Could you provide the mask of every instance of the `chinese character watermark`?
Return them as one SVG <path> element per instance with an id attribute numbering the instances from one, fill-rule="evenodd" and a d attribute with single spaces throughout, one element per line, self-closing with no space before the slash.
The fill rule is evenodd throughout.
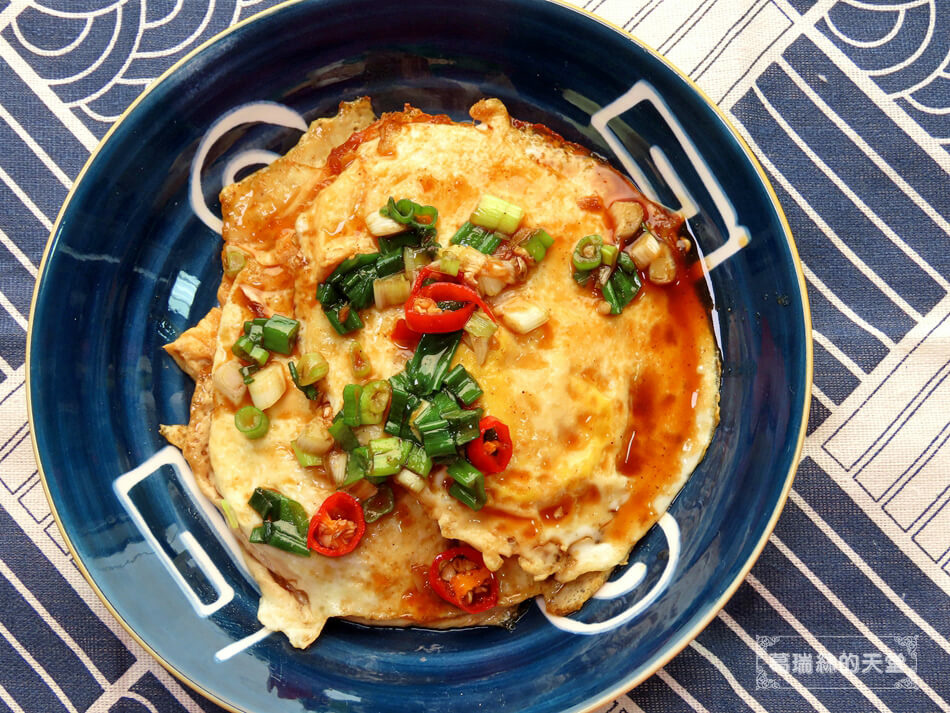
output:
<path id="1" fill-rule="evenodd" d="M 883 645 L 879 648 L 862 636 L 822 636 L 815 647 L 802 636 L 756 636 L 757 642 L 762 650 L 756 660 L 756 690 L 790 688 L 793 677 L 808 689 L 852 688 L 857 681 L 871 689 L 917 689 L 910 674 L 917 674 L 918 636 L 885 635 L 879 637 Z"/>

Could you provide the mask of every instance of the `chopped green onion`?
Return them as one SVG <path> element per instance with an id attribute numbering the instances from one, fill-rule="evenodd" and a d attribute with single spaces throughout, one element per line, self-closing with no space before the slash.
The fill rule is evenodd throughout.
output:
<path id="1" fill-rule="evenodd" d="M 373 282 L 376 278 L 375 266 L 369 266 L 348 274 L 342 282 L 343 291 L 350 301 L 350 306 L 356 310 L 364 309 L 372 303 L 373 295 Z"/>
<path id="2" fill-rule="evenodd" d="M 539 229 L 532 232 L 520 245 L 523 249 L 527 251 L 534 261 L 537 263 L 541 262 L 545 257 L 548 249 L 553 243 L 553 238 L 543 230 Z"/>
<path id="3" fill-rule="evenodd" d="M 478 399 L 483 393 L 477 382 L 461 364 L 457 364 L 446 376 L 444 380 L 444 386 L 461 401 L 464 405 L 468 406 Z"/>
<path id="4" fill-rule="evenodd" d="M 456 430 L 463 425 L 473 423 L 477 425 L 482 417 L 484 412 L 482 408 L 470 409 L 465 409 L 457 408 L 455 409 L 446 411 L 442 414 L 442 418 L 448 421 L 451 429 Z"/>
<path id="5" fill-rule="evenodd" d="M 447 428 L 447 422 L 443 421 L 446 425 L 444 429 L 423 433 L 423 446 L 426 454 L 432 458 L 452 455 L 456 455 L 456 445 L 454 435 Z"/>
<path id="6" fill-rule="evenodd" d="M 523 209 L 518 206 L 486 193 L 480 199 L 475 211 L 471 214 L 470 223 L 493 231 L 497 230 L 507 235 L 513 234 L 517 229 L 524 214 Z"/>
<path id="7" fill-rule="evenodd" d="M 430 400 L 437 410 L 440 416 L 448 411 L 457 410 L 458 406 L 453 394 L 443 390 L 433 395 Z"/>
<path id="8" fill-rule="evenodd" d="M 611 244 L 606 244 L 601 247 L 602 259 L 602 264 L 612 267 L 616 266 L 619 251 L 618 246 Z"/>
<path id="9" fill-rule="evenodd" d="M 604 289 L 605 300 L 607 296 L 608 288 L 612 288 L 616 297 L 615 301 L 619 306 L 619 310 L 614 313 L 614 304 L 611 302 L 611 314 L 619 314 L 625 306 L 631 302 L 639 291 L 641 284 L 639 276 L 635 274 L 629 276 L 621 270 L 615 270 Z"/>
<path id="10" fill-rule="evenodd" d="M 349 273 L 375 263 L 380 257 L 380 253 L 369 253 L 367 254 L 357 254 L 341 262 L 325 281 L 324 284 L 328 284 L 336 286 L 342 283 L 344 277 Z"/>
<path id="11" fill-rule="evenodd" d="M 319 466 L 323 464 L 323 457 L 320 455 L 316 455 L 303 450 L 300 446 L 297 440 L 293 440 L 291 445 L 298 463 L 303 467 L 308 467 Z"/>
<path id="12" fill-rule="evenodd" d="M 383 422 L 393 389 L 387 380 L 377 380 L 364 385 L 360 398 L 359 406 L 361 425 L 375 425 Z"/>
<path id="13" fill-rule="evenodd" d="M 224 251 L 223 256 L 224 274 L 229 277 L 234 277 L 246 266 L 247 256 L 245 252 L 240 249 L 233 246 L 227 246 Z"/>
<path id="14" fill-rule="evenodd" d="M 386 206 L 380 210 L 380 213 L 403 225 L 408 225 L 420 232 L 424 236 L 434 234 L 439 212 L 432 206 L 423 206 L 408 199 L 402 199 L 396 202 L 391 196 Z"/>
<path id="15" fill-rule="evenodd" d="M 455 433 L 455 441 L 457 446 L 462 446 L 476 439 L 481 435 L 479 427 L 477 422 L 465 422 L 460 424 Z"/>
<path id="16" fill-rule="evenodd" d="M 451 245 L 469 246 L 485 254 L 492 254 L 507 236 L 503 233 L 475 225 L 470 222 L 465 222 L 450 240 Z"/>
<path id="17" fill-rule="evenodd" d="M 232 346 L 232 353 L 240 359 L 247 361 L 251 361 L 250 353 L 256 345 L 252 342 L 248 336 L 244 335 L 238 338 Z"/>
<path id="18" fill-rule="evenodd" d="M 325 311 L 326 316 L 331 325 L 341 335 L 357 330 L 363 327 L 363 323 L 356 311 L 350 304 L 344 304 Z"/>
<path id="19" fill-rule="evenodd" d="M 449 422 L 445 419 L 439 416 L 421 421 L 417 420 L 414 425 L 424 439 L 429 434 L 448 430 L 450 426 Z"/>
<path id="20" fill-rule="evenodd" d="M 576 245 L 573 252 L 572 259 L 574 266 L 577 270 L 593 270 L 600 266 L 602 262 L 602 251 L 603 241 L 600 235 L 592 234 L 581 238 Z"/>
<path id="21" fill-rule="evenodd" d="M 273 315 L 263 326 L 263 334 L 261 345 L 269 351 L 275 351 L 281 354 L 288 355 L 293 351 L 299 329 L 300 323 L 296 320 L 279 315 Z"/>
<path id="22" fill-rule="evenodd" d="M 579 271 L 575 270 L 572 275 L 573 279 L 577 284 L 582 286 L 586 285 L 589 280 L 591 276 L 591 271 Z"/>
<path id="23" fill-rule="evenodd" d="M 310 385 L 326 377 L 329 371 L 329 366 L 327 361 L 321 353 L 317 352 L 308 352 L 302 356 L 296 366 L 299 384 L 305 386 Z"/>
<path id="24" fill-rule="evenodd" d="M 357 447 L 350 452 L 347 459 L 346 470 L 346 476 L 341 487 L 345 487 L 354 484 L 369 474 L 369 450 L 365 447 Z"/>
<path id="25" fill-rule="evenodd" d="M 253 322 L 245 322 L 245 333 L 253 344 L 259 346 L 262 344 L 263 336 L 263 326 L 266 320 L 255 319 Z"/>
<path id="26" fill-rule="evenodd" d="M 252 375 L 258 371 L 259 371 L 260 367 L 255 364 L 245 366 L 240 369 L 240 373 L 243 378 L 244 384 L 247 385 L 253 383 L 254 380 Z"/>
<path id="27" fill-rule="evenodd" d="M 443 380 L 460 342 L 461 338 L 461 331 L 445 333 L 427 333 L 423 335 L 412 358 L 406 366 L 406 372 L 409 382 L 411 391 L 420 396 L 424 396 L 440 389 Z"/>
<path id="28" fill-rule="evenodd" d="M 431 262 L 431 258 L 425 249 L 415 248 L 407 246 L 403 250 L 404 272 L 413 280 L 415 276 L 415 272 Z"/>
<path id="29" fill-rule="evenodd" d="M 420 476 L 408 469 L 402 469 L 395 476 L 395 481 L 407 489 L 417 493 L 421 492 L 425 487 L 426 481 Z"/>
<path id="30" fill-rule="evenodd" d="M 367 378 L 372 371 L 372 364 L 369 358 L 358 341 L 352 341 L 349 346 L 349 350 L 352 369 L 355 377 L 359 379 Z"/>
<path id="31" fill-rule="evenodd" d="M 463 459 L 459 459 L 448 466 L 447 470 L 448 474 L 455 482 L 449 490 L 450 494 L 473 510 L 480 510 L 487 500 L 483 473 L 467 461 Z"/>
<path id="32" fill-rule="evenodd" d="M 394 496 L 392 488 L 386 483 L 379 485 L 376 493 L 362 503 L 364 514 L 364 519 L 366 523 L 373 523 L 394 510 Z"/>
<path id="33" fill-rule="evenodd" d="M 637 274 L 636 264 L 629 254 L 625 251 L 621 251 L 618 257 L 618 265 L 621 270 L 629 275 L 633 275 Z"/>
<path id="34" fill-rule="evenodd" d="M 260 367 L 263 367 L 267 362 L 270 356 L 270 352 L 254 344 L 248 355 L 249 359 Z"/>
<path id="35" fill-rule="evenodd" d="M 439 270 L 447 275 L 456 276 L 460 270 L 461 264 L 459 257 L 453 253 L 443 249 L 439 256 Z"/>
<path id="36" fill-rule="evenodd" d="M 262 438 L 267 432 L 269 427 L 269 420 L 266 414 L 262 410 L 252 406 L 244 406 L 235 413 L 235 427 L 250 440 Z"/>
<path id="37" fill-rule="evenodd" d="M 544 247 L 546 249 L 550 248 L 554 243 L 554 238 L 543 229 L 537 229 L 534 231 L 534 235 Z"/>
<path id="38" fill-rule="evenodd" d="M 384 255 L 375 263 L 374 274 L 376 278 L 383 278 L 403 272 L 404 268 L 404 262 L 402 249 L 397 251 Z"/>
<path id="39" fill-rule="evenodd" d="M 278 522 L 282 521 L 288 523 L 299 536 L 306 536 L 309 524 L 309 520 L 303 507 L 298 502 L 287 497 L 275 490 L 258 487 L 257 486 L 247 504 L 258 513 L 265 522 Z"/>
<path id="40" fill-rule="evenodd" d="M 403 304 L 409 298 L 411 290 L 411 283 L 404 273 L 398 273 L 385 278 L 373 280 L 373 293 L 375 306 L 380 309 L 390 306 Z"/>
<path id="41" fill-rule="evenodd" d="M 384 429 L 386 433 L 404 438 L 414 438 L 409 422 L 409 418 L 419 403 L 419 398 L 410 392 L 408 378 L 405 372 L 401 372 L 389 379 L 392 391 L 389 413 Z"/>
<path id="42" fill-rule="evenodd" d="M 433 462 L 424 449 L 424 448 L 412 443 L 408 456 L 405 460 L 405 464 L 406 468 L 423 477 L 427 477 L 433 467 Z"/>
<path id="43" fill-rule="evenodd" d="M 334 286 L 326 282 L 317 286 L 316 297 L 325 311 L 345 299 Z"/>
<path id="44" fill-rule="evenodd" d="M 256 544 L 267 544 L 268 541 L 273 530 L 273 523 L 269 522 L 265 522 L 263 525 L 253 528 L 249 536 L 249 542 Z"/>
<path id="45" fill-rule="evenodd" d="M 362 391 L 362 386 L 355 384 L 349 384 L 344 387 L 343 394 L 343 423 L 351 427 L 356 427 L 361 425 L 360 410 L 360 399 Z"/>
<path id="46" fill-rule="evenodd" d="M 375 477 L 394 475 L 400 471 L 402 464 L 402 442 L 399 438 L 390 437 L 386 438 L 373 439 L 368 446 L 372 461 L 370 474 Z"/>
<path id="47" fill-rule="evenodd" d="M 220 500 L 220 506 L 230 529 L 239 529 L 239 522 L 233 509 L 229 502 L 225 499 Z"/>
<path id="48" fill-rule="evenodd" d="M 478 493 L 470 491 L 464 488 L 455 482 L 449 489 L 449 494 L 474 511 L 479 511 L 484 505 L 484 501 L 488 498 L 480 499 Z"/>
<path id="49" fill-rule="evenodd" d="M 407 247 L 417 247 L 420 243 L 420 236 L 414 231 L 408 231 L 388 238 L 384 237 L 377 239 L 381 255 L 384 257 L 403 253 L 403 249 Z M 402 262 L 399 269 L 402 269 Z"/>
<path id="50" fill-rule="evenodd" d="M 608 281 L 602 288 L 602 294 L 605 301 L 611 306 L 610 314 L 620 314 L 623 309 L 622 299 L 617 289 L 616 283 L 608 280 Z"/>
<path id="51" fill-rule="evenodd" d="M 250 536 L 250 542 L 266 544 L 291 553 L 306 557 L 311 556 L 305 537 L 298 534 L 291 523 L 284 521 L 267 522 L 253 529 Z"/>
<path id="52" fill-rule="evenodd" d="M 483 311 L 478 310 L 473 313 L 464 327 L 464 331 L 475 337 L 491 337 L 497 329 L 497 324 L 487 317 Z"/>
<path id="53" fill-rule="evenodd" d="M 328 428 L 329 433 L 344 451 L 351 452 L 359 447 L 359 442 L 352 430 L 348 425 L 344 423 L 341 416 L 340 420 L 335 420 Z"/>
<path id="54" fill-rule="evenodd" d="M 301 383 L 299 374 L 295 364 L 291 361 L 287 362 L 289 372 L 294 385 L 305 395 L 308 400 L 318 400 L 320 393 L 314 384 L 305 385 Z"/>
<path id="55" fill-rule="evenodd" d="M 402 441 L 397 437 L 382 437 L 380 438 L 372 439 L 369 444 L 370 453 L 373 454 L 389 451 L 400 451 Z"/>

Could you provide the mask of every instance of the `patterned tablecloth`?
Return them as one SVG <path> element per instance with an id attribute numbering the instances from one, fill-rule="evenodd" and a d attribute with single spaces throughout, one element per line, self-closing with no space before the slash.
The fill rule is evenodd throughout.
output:
<path id="1" fill-rule="evenodd" d="M 606 711 L 788 711 L 912 713 L 950 712 L 950 228 L 950 0 L 589 0 L 584 7 L 641 37 L 689 74 L 732 118 L 767 170 L 788 216 L 803 260 L 814 324 L 816 384 L 803 460 L 786 509 L 753 572 L 710 626 L 674 660 L 634 691 L 606 707 Z M 0 0 L 0 392 L 0 713 L 219 711 L 181 685 L 135 644 L 92 593 L 65 549 L 45 499 L 30 446 L 24 395 L 25 338 L 31 293 L 47 235 L 75 176 L 110 125 L 151 80 L 192 47 L 233 23 L 275 3 L 271 0 Z"/>

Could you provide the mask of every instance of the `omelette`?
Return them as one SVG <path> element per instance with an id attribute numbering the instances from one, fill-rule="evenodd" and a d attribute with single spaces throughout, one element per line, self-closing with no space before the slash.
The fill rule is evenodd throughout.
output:
<path id="1" fill-rule="evenodd" d="M 224 272 L 215 308 L 165 349 L 196 382 L 188 425 L 162 426 L 164 436 L 183 451 L 204 494 L 226 515 L 261 591 L 258 617 L 265 627 L 284 632 L 296 648 L 311 645 L 331 616 L 368 624 L 439 628 L 514 623 L 522 603 L 541 594 L 551 614 L 575 612 L 598 589 L 660 516 L 702 458 L 718 422 L 719 360 L 697 258 L 679 215 L 649 201 L 606 162 L 544 127 L 515 120 L 496 98 L 476 102 L 467 124 L 411 108 L 375 117 L 368 98 L 342 103 L 336 116 L 316 120 L 288 154 L 221 192 Z"/>

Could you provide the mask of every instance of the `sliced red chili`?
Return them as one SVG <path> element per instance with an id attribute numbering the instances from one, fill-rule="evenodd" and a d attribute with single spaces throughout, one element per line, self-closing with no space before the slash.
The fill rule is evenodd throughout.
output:
<path id="1" fill-rule="evenodd" d="M 443 282 L 437 282 L 432 284 L 422 286 L 413 292 L 405 305 L 405 319 L 409 329 L 422 333 L 441 333 L 461 330 L 477 307 L 481 307 L 491 318 L 495 320 L 490 308 L 481 298 L 475 290 L 465 285 Z M 464 307 L 454 310 L 445 310 L 439 307 L 438 302 L 462 302 Z"/>
<path id="2" fill-rule="evenodd" d="M 397 322 L 391 334 L 391 339 L 398 347 L 408 350 L 415 350 L 421 337 L 420 333 L 409 329 L 405 319 L 400 319 Z"/>
<path id="3" fill-rule="evenodd" d="M 308 548 L 326 556 L 337 557 L 353 552 L 365 533 L 365 522 L 362 506 L 354 497 L 344 492 L 336 492 L 328 497 L 311 520 L 308 533 Z"/>
<path id="4" fill-rule="evenodd" d="M 472 302 L 483 310 L 493 321 L 497 321 L 489 307 L 475 290 L 465 285 L 439 282 L 421 288 L 418 293 L 422 296 L 428 297 L 437 301 L 453 301 Z"/>
<path id="5" fill-rule="evenodd" d="M 470 546 L 460 546 L 442 552 L 433 561 L 430 567 L 428 580 L 430 586 L 440 598 L 469 613 L 479 613 L 496 605 L 498 600 L 498 582 L 494 575 L 484 564 L 482 554 Z"/>
<path id="6" fill-rule="evenodd" d="M 506 468 L 510 461 L 512 455 L 513 447 L 509 429 L 505 424 L 495 417 L 487 416 L 479 422 L 480 436 L 466 445 L 466 452 L 469 460 L 473 465 L 484 473 L 500 473 Z"/>
<path id="7" fill-rule="evenodd" d="M 475 304 L 467 304 L 457 310 L 446 310 L 439 307 L 436 300 L 419 294 L 411 295 L 405 304 L 405 320 L 408 328 L 418 333 L 442 333 L 458 331 L 463 328 L 475 310 Z"/>
<path id="8" fill-rule="evenodd" d="M 426 281 L 454 283 L 460 282 L 459 277 L 443 273 L 433 266 L 426 265 L 420 269 L 413 284 L 411 292 L 414 293 L 423 287 Z"/>

